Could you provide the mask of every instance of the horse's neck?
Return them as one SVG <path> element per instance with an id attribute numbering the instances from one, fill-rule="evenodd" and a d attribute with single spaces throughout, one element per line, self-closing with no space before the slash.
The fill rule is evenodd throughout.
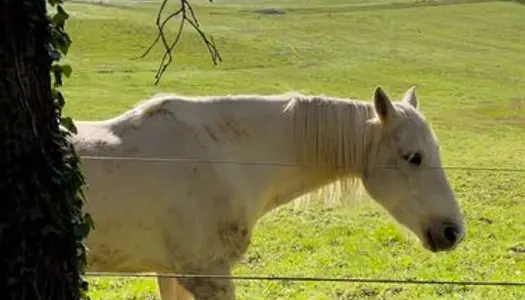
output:
<path id="1" fill-rule="evenodd" d="M 367 120 L 373 117 L 373 111 L 370 105 L 357 103 L 352 105 L 338 101 L 306 101 L 302 103 L 296 103 L 289 106 L 288 117 L 290 118 L 291 136 L 287 138 L 287 149 L 289 149 L 288 163 L 298 165 L 293 168 L 275 168 L 274 179 L 269 189 L 265 212 L 291 201 L 296 198 L 315 191 L 324 192 L 325 200 L 329 202 L 338 197 L 344 192 L 351 192 L 355 187 L 369 159 L 368 154 L 373 146 L 376 135 L 373 128 L 367 124 Z M 333 183 L 339 184 L 337 189 L 323 189 Z"/>

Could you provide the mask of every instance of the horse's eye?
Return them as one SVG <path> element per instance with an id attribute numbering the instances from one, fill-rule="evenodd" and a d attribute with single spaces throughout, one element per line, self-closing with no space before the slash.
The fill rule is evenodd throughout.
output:
<path id="1" fill-rule="evenodd" d="M 421 154 L 417 152 L 415 152 L 407 155 L 403 155 L 403 159 L 404 159 L 411 164 L 418 166 L 421 164 L 422 160 Z"/>

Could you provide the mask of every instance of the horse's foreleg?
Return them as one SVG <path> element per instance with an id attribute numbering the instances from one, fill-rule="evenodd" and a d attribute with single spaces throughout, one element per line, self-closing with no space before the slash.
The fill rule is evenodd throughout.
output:
<path id="1" fill-rule="evenodd" d="M 191 300 L 192 296 L 175 278 L 157 277 L 157 283 L 159 291 L 159 300 Z"/>

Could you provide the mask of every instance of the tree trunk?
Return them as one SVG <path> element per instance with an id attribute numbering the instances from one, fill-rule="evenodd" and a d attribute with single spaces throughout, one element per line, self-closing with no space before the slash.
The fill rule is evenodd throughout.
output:
<path id="1" fill-rule="evenodd" d="M 78 255 L 79 243 L 74 231 L 77 213 L 72 207 L 76 199 L 71 187 L 73 176 L 72 167 L 68 162 L 69 149 L 64 136 L 59 129 L 59 111 L 53 99 L 51 87 L 50 67 L 52 62 L 48 50 L 50 38 L 45 0 L 0 0 L 0 259 L 0 300 L 44 300 L 80 299 L 82 281 L 80 276 Z"/>

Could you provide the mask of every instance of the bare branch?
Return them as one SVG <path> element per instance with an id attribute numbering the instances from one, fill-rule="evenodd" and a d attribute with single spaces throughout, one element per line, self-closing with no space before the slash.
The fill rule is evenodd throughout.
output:
<path id="1" fill-rule="evenodd" d="M 134 58 L 136 59 L 146 57 L 157 43 L 160 39 L 165 50 L 155 78 L 156 78 L 155 84 L 158 84 L 164 72 L 171 63 L 173 59 L 172 54 L 174 50 L 180 42 L 185 23 L 189 23 L 193 29 L 195 29 L 204 43 L 209 53 L 212 60 L 215 65 L 216 65 L 223 60 L 218 50 L 212 37 L 205 34 L 201 28 L 196 16 L 193 8 L 189 2 L 189 0 L 179 0 L 180 4 L 180 8 L 176 11 L 168 15 L 165 19 L 161 21 L 163 13 L 169 0 L 163 0 L 158 12 L 156 21 L 156 25 L 158 29 L 158 34 L 151 44 L 140 57 Z M 178 32 L 176 34 L 175 39 L 170 45 L 168 42 L 165 33 L 165 28 L 169 21 L 178 16 L 180 16 L 180 23 Z"/>
<path id="2" fill-rule="evenodd" d="M 161 29 L 160 29 L 155 39 L 142 55 L 133 59 L 140 59 L 145 58 L 156 44 L 161 37 L 162 33 Z M 182 12 L 182 10 L 178 10 L 177 12 L 170 15 L 160 24 L 160 13 L 159 16 L 157 18 L 157 23 L 156 23 L 158 28 L 163 28 L 169 20 L 176 16 L 180 13 Z"/>

